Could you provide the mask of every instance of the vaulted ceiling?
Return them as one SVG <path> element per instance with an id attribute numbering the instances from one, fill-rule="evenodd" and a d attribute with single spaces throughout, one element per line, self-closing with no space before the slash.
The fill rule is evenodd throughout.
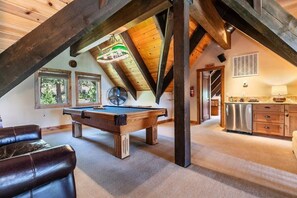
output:
<path id="1" fill-rule="evenodd" d="M 68 4 L 74 0 L 0 0 L 0 53 L 6 49 L 22 37 L 31 31 L 47 19 L 53 15 L 58 11 Z M 276 0 L 282 6 L 290 13 L 297 18 L 297 0 Z"/>
<path id="2" fill-rule="evenodd" d="M 73 0 L 0 0 L 0 53 L 2 52 L 32 30 L 45 21 L 72 1 Z M 155 17 L 151 17 L 127 30 L 128 35 L 132 40 L 149 72 L 154 81 L 157 82 L 159 61 L 161 52 L 162 39 L 162 32 Z M 118 65 L 132 85 L 136 91 L 147 90 L 151 89 L 142 73 L 138 67 L 132 53 L 128 58 L 119 62 Z M 122 86 L 127 88 L 127 84 L 116 70 L 115 66 L 110 64 L 99 64 L 103 69 L 115 85 Z M 190 56 L 190 65 L 192 65 L 199 57 L 210 43 L 212 38 L 207 34 L 205 34 L 197 45 L 193 50 Z M 287 11 L 297 18 L 297 0 L 277 0 Z M 173 64 L 173 52 L 172 39 L 171 41 L 167 62 L 165 69 L 165 75 L 168 74 Z M 192 36 L 193 32 L 200 26 L 195 19 L 190 18 L 189 25 L 190 29 L 188 34 Z M 99 50 L 95 47 L 90 50 L 91 53 L 95 59 Z M 166 91 L 172 91 L 173 87 L 172 80 L 170 84 L 166 89 Z"/>

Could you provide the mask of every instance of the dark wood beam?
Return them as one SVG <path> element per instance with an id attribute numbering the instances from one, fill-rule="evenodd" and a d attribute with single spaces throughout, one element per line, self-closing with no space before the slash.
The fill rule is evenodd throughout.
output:
<path id="1" fill-rule="evenodd" d="M 190 54 L 192 54 L 194 50 L 197 46 L 206 33 L 205 29 L 200 25 L 194 30 L 194 31 L 191 37 L 190 42 Z"/>
<path id="2" fill-rule="evenodd" d="M 296 29 L 290 28 L 291 26 L 288 24 L 297 24 L 297 20 L 293 16 L 289 14 L 280 7 L 276 2 L 272 1 L 263 1 L 262 15 L 260 15 L 246 2 L 241 2 L 244 4 L 240 4 L 240 2 L 234 1 L 225 1 L 221 0 L 216 2 L 216 7 L 222 17 L 228 22 L 257 41 L 296 66 L 297 66 L 297 36 Z M 240 13 L 246 13 L 243 15 Z"/>
<path id="3" fill-rule="evenodd" d="M 144 20 L 155 15 L 156 14 L 172 6 L 169 0 L 156 0 L 152 1 L 142 0 L 134 0 L 126 6 L 99 26 L 97 26 L 94 30 L 90 31 L 80 40 L 71 47 L 71 56 L 75 56 L 79 54 L 87 51 L 100 44 L 102 41 L 101 39 L 105 36 L 112 33 L 120 28 L 125 31 L 130 28 Z"/>
<path id="4" fill-rule="evenodd" d="M 164 39 L 165 35 L 166 24 L 167 10 L 164 11 L 154 16 L 154 19 L 158 29 L 160 32 L 160 36 L 161 34 L 162 39 Z"/>
<path id="5" fill-rule="evenodd" d="M 120 34 L 120 35 L 125 44 L 128 48 L 131 55 L 143 76 L 147 83 L 154 95 L 156 95 L 156 84 L 147 67 L 141 56 L 131 38 L 127 31 Z"/>
<path id="6" fill-rule="evenodd" d="M 191 4 L 190 13 L 191 15 L 210 35 L 223 49 L 230 49 L 231 47 L 231 38 L 230 33 L 226 31 L 225 26 L 225 24 L 223 20 L 218 13 L 214 5 L 213 6 L 213 1 L 209 0 L 194 0 L 192 6 Z"/>
<path id="7" fill-rule="evenodd" d="M 172 65 L 172 66 L 168 72 L 167 73 L 165 77 L 164 76 L 164 80 L 162 90 L 162 94 L 164 93 L 172 81 L 173 79 L 173 66 L 175 65 Z"/>
<path id="8" fill-rule="evenodd" d="M 255 12 L 259 12 L 257 13 L 261 15 L 262 13 L 262 0 L 253 0 L 253 8 L 257 11 Z"/>
<path id="9" fill-rule="evenodd" d="M 190 54 L 193 53 L 194 50 L 197 46 L 206 33 L 206 32 L 202 26 L 198 26 L 194 31 L 191 37 L 190 42 Z M 162 95 L 173 80 L 173 64 L 170 70 L 169 70 L 164 79 L 164 81 L 162 89 Z"/>
<path id="10" fill-rule="evenodd" d="M 176 24 L 174 28 L 174 83 L 174 115 L 175 119 L 174 123 L 175 127 L 175 163 L 183 167 L 188 167 L 191 163 L 191 152 L 190 129 L 190 94 L 189 85 L 190 81 L 189 68 L 189 2 L 185 0 L 175 0 L 173 4 L 174 12 L 174 24 Z"/>
<path id="11" fill-rule="evenodd" d="M 122 80 L 124 84 L 134 99 L 137 100 L 137 92 L 133 85 L 125 74 L 118 62 L 112 62 L 111 64 L 115 70 Z"/>
<path id="12" fill-rule="evenodd" d="M 0 97 L 1 97 L 10 90 L 31 75 L 45 64 L 80 39 L 84 34 L 86 30 L 91 30 L 93 27 L 101 24 L 111 16 L 130 2 L 132 0 L 125 0 L 121 1 L 115 0 L 109 0 L 108 2 L 103 8 L 99 9 L 98 0 L 75 0 L 54 15 L 18 41 L 13 45 L 0 54 Z"/>
<path id="13" fill-rule="evenodd" d="M 158 69 L 157 83 L 156 92 L 156 103 L 159 104 L 162 93 L 163 84 L 165 71 L 168 57 L 170 46 L 171 41 L 173 33 L 173 9 L 169 8 L 171 9 L 168 9 L 166 20 L 165 37 L 163 40 L 161 49 L 160 54 L 159 64 Z"/>

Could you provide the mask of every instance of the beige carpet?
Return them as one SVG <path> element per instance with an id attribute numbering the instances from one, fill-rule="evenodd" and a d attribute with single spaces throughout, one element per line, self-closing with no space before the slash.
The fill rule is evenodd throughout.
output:
<path id="1" fill-rule="evenodd" d="M 89 128 L 84 129 L 83 138 L 72 138 L 70 130 L 57 133 L 50 133 L 43 136 L 52 145 L 68 143 L 72 145 L 76 151 L 78 160 L 75 172 L 77 187 L 78 197 L 294 197 L 297 193 L 295 188 L 297 179 L 295 179 L 297 170 L 297 162 L 290 154 L 290 142 L 281 140 L 221 132 L 219 127 L 210 122 L 198 127 L 192 125 L 192 165 L 188 168 L 182 168 L 174 164 L 174 142 L 172 136 L 174 130 L 171 122 L 159 126 L 160 137 L 158 145 L 152 146 L 144 144 L 144 130 L 131 134 L 131 156 L 123 161 L 112 156 L 113 150 L 112 134 Z M 261 154 L 253 157 L 256 148 Z M 273 187 L 278 190 L 272 190 L 266 186 Z M 283 166 L 283 170 L 276 169 Z M 269 154 L 269 150 L 274 152 Z"/>

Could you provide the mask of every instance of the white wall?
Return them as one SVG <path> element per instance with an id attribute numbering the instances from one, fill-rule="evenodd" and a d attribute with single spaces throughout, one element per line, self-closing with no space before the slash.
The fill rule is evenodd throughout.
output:
<path id="1" fill-rule="evenodd" d="M 204 68 L 208 64 L 213 63 L 218 66 L 221 65 L 225 65 L 225 91 L 226 97 L 234 96 L 239 97 L 245 96 L 246 97 L 252 97 L 271 96 L 271 85 L 288 85 L 288 95 L 297 95 L 297 68 L 287 61 L 268 49 L 242 33 L 236 30 L 232 35 L 231 42 L 232 48 L 225 51 L 213 42 L 209 45 L 195 64 L 195 66 L 191 68 L 190 80 L 191 86 L 194 86 L 196 91 L 196 70 L 199 68 Z M 259 52 L 259 76 L 235 78 L 232 77 L 232 57 L 239 55 L 247 54 L 254 52 Z M 196 97 L 191 98 L 191 120 L 197 120 L 197 104 Z M 227 60 L 223 63 L 220 63 L 216 56 L 222 53 L 225 54 Z M 249 83 L 247 88 L 243 88 L 243 83 L 245 82 Z"/>
<path id="2" fill-rule="evenodd" d="M 58 126 L 72 123 L 69 115 L 62 115 L 62 108 L 46 109 L 35 109 L 34 86 L 34 75 L 32 75 L 16 87 L 0 98 L 0 114 L 2 118 L 4 127 L 28 124 L 37 124 L 43 127 Z M 68 70 L 72 71 L 72 105 L 75 106 L 75 71 L 94 73 L 101 74 L 102 92 L 102 104 L 109 104 L 106 98 L 106 93 L 113 85 L 107 76 L 91 55 L 87 53 L 82 54 L 75 58 L 69 56 L 69 49 L 67 49 L 44 66 L 44 67 Z M 138 92 L 138 99 L 136 102 L 129 94 L 129 98 L 126 104 L 131 105 L 142 105 L 157 106 L 154 102 L 155 98 L 151 92 L 146 91 L 144 92 Z M 161 99 L 159 107 L 164 107 L 168 108 L 169 118 L 172 118 L 172 102 L 166 99 L 170 97 L 170 93 L 166 93 Z M 68 64 L 68 62 L 73 59 L 77 61 L 77 68 L 71 68 Z"/>

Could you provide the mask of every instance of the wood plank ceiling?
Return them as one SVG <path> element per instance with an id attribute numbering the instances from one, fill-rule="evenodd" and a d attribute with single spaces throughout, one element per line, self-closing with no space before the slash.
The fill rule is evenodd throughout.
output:
<path id="1" fill-rule="evenodd" d="M 72 1 L 73 0 L 0 0 L 0 53 L 16 42 L 22 37 L 31 31 L 54 14 Z M 159 28 L 156 22 L 153 18 L 150 18 L 128 30 L 128 32 L 156 83 L 157 80 L 158 68 L 162 39 Z M 118 63 L 129 80 L 137 91 L 150 90 L 150 89 L 141 73 L 137 67 L 132 57 L 130 57 Z M 192 65 L 202 53 L 205 48 L 207 47 L 211 40 L 210 36 L 206 34 L 194 50 L 190 57 L 190 65 Z M 102 64 L 100 65 L 115 85 L 125 87 L 122 80 L 114 69 L 112 65 L 108 64 Z M 277 0 L 287 11 L 297 18 L 297 0 Z M 171 43 L 166 67 L 165 74 L 169 71 L 173 63 L 173 51 L 172 40 Z M 191 35 L 198 25 L 195 20 L 191 18 L 189 22 L 190 28 L 189 36 Z M 98 51 L 97 47 L 89 50 L 95 59 L 97 57 Z M 171 83 L 165 91 L 172 91 L 173 87 L 173 83 Z"/>

